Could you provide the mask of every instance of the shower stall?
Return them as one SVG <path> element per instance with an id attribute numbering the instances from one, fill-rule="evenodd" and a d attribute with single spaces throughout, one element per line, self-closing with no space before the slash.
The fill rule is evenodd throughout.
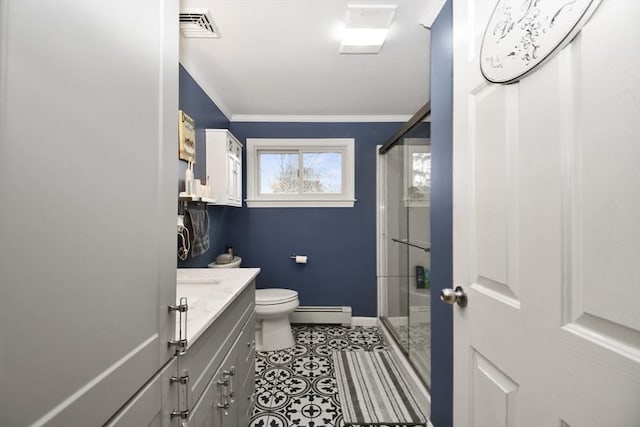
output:
<path id="1" fill-rule="evenodd" d="M 428 112 L 428 103 L 400 132 L 379 150 L 378 161 L 378 268 L 379 316 L 382 323 L 396 342 L 428 390 L 430 386 L 431 359 L 430 350 L 431 333 L 430 314 L 431 301 L 430 292 L 430 210 L 431 164 L 429 122 L 422 121 Z"/>

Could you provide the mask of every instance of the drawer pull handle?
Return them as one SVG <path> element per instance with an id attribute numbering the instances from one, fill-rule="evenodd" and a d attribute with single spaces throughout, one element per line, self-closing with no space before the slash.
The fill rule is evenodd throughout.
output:
<path id="1" fill-rule="evenodd" d="M 231 378 L 228 382 L 228 396 L 232 404 L 235 400 L 235 396 L 236 394 L 233 390 L 233 378 Z M 230 371 L 223 371 L 224 376 L 227 377 L 234 377 L 236 372 L 235 370 L 235 366 L 231 366 Z"/>
<path id="2" fill-rule="evenodd" d="M 186 354 L 188 343 L 186 338 L 187 334 L 187 319 L 188 305 L 186 297 L 181 297 L 179 304 L 172 304 L 168 306 L 169 312 L 177 312 L 179 317 L 178 324 L 178 338 L 174 340 L 169 340 L 167 345 L 176 347 L 176 353 L 178 356 L 182 356 Z"/>
<path id="3" fill-rule="evenodd" d="M 176 347 L 176 355 L 181 356 L 185 355 L 188 343 L 186 339 L 180 339 L 176 340 L 169 340 L 167 345 Z"/>
<path id="4" fill-rule="evenodd" d="M 230 406 L 228 402 L 224 402 L 223 404 L 217 404 L 217 407 L 222 410 L 224 410 L 224 414 L 226 417 L 229 413 L 229 411 L 228 410 Z"/>
<path id="5" fill-rule="evenodd" d="M 189 418 L 190 410 L 186 410 L 182 411 L 173 410 L 170 414 L 170 418 L 173 418 L 178 417 L 183 420 L 185 420 Z"/>
<path id="6" fill-rule="evenodd" d="M 189 376 L 187 375 L 185 376 L 178 377 L 176 376 L 172 376 L 170 379 L 170 384 L 179 383 L 183 385 L 190 383 L 189 382 Z"/>

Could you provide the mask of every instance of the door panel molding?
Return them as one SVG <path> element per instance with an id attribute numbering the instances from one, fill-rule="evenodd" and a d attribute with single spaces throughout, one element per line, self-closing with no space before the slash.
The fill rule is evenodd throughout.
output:
<path id="1" fill-rule="evenodd" d="M 476 425 L 484 426 L 501 427 L 516 426 L 518 415 L 518 397 L 519 385 L 504 372 L 479 353 L 475 348 L 472 352 L 472 390 L 470 406 L 472 413 L 471 419 L 480 422 Z"/>
<path id="2" fill-rule="evenodd" d="M 157 366 L 158 360 L 159 334 L 154 333 L 127 354 L 57 405 L 42 417 L 33 423 L 33 426 L 52 425 L 67 426 L 74 425 L 79 420 L 85 420 L 108 419 L 112 412 L 113 405 L 123 404 L 129 396 L 133 395 L 141 383 L 132 382 L 131 378 L 137 378 L 140 372 L 145 372 L 148 366 Z M 129 384 L 129 393 L 116 396 L 111 395 L 115 384 Z M 109 402 L 109 405 L 105 405 L 105 400 Z"/>
<path id="3" fill-rule="evenodd" d="M 517 164 L 517 141 L 519 117 L 518 108 L 518 87 L 490 86 L 483 83 L 475 88 L 469 98 L 469 139 L 471 166 L 468 185 L 473 196 L 471 206 L 471 245 L 473 257 L 473 269 L 471 277 L 475 279 L 473 285 L 485 294 L 516 308 L 520 308 L 518 282 L 518 257 L 508 257 L 507 254 L 518 246 L 518 237 L 517 200 L 518 194 L 517 167 L 511 165 Z"/>
<path id="4" fill-rule="evenodd" d="M 640 236 L 640 203 L 623 203 L 640 189 L 640 178 L 637 174 L 637 160 L 640 156 L 640 148 L 626 140 L 625 135 L 613 130 L 606 140 L 594 136 L 602 126 L 601 121 L 595 121 L 590 108 L 580 108 L 580 105 L 613 105 L 627 94 L 630 82 L 624 79 L 607 83 L 609 91 L 597 89 L 601 79 L 591 69 L 600 67 L 598 63 L 620 61 L 604 48 L 598 48 L 592 34 L 598 31 L 594 24 L 586 29 L 560 54 L 559 67 L 563 124 L 560 129 L 564 155 L 563 164 L 563 276 L 562 295 L 563 301 L 562 328 L 576 336 L 640 363 L 640 320 L 635 305 L 624 302 L 640 299 L 640 290 L 627 285 L 637 280 L 635 272 L 627 267 L 633 265 L 640 256 L 640 243 L 624 237 L 629 234 Z M 640 115 L 640 107 L 632 105 L 621 117 L 610 117 L 607 127 L 620 128 L 631 118 L 626 114 Z M 620 30 L 624 37 L 617 36 L 617 44 L 624 46 L 634 36 Z M 640 37 L 637 25 L 628 25 Z M 589 51 L 585 50 L 585 37 L 589 43 Z M 608 13 L 604 6 L 599 13 Z M 636 146 L 634 154 L 628 150 Z"/>
<path id="5" fill-rule="evenodd" d="M 615 352 L 640 364 L 640 333 L 636 330 L 613 322 L 609 320 L 586 313 L 584 313 L 574 321 L 563 326 L 563 329 L 581 338 L 604 348 Z"/>

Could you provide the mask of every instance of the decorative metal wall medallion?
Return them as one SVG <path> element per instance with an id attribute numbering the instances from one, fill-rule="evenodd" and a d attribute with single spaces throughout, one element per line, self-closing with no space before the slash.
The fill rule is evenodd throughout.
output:
<path id="1" fill-rule="evenodd" d="M 487 80 L 496 83 L 514 83 L 551 58 L 573 39 L 597 8 L 602 0 L 498 0 L 485 31 L 480 52 L 480 64 L 482 73 Z"/>

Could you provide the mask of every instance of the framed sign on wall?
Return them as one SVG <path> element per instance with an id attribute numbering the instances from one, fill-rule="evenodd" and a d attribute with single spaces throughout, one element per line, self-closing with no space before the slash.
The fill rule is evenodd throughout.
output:
<path id="1" fill-rule="evenodd" d="M 195 132 L 195 120 L 179 109 L 179 130 L 178 134 L 179 138 L 179 159 L 195 163 L 196 161 L 195 149 L 196 145 Z"/>
<path id="2" fill-rule="evenodd" d="M 515 83 L 550 59 L 573 39 L 595 11 L 602 0 L 498 0 L 485 30 L 480 53 L 480 65 L 483 76 L 489 81 L 495 83 Z"/>

